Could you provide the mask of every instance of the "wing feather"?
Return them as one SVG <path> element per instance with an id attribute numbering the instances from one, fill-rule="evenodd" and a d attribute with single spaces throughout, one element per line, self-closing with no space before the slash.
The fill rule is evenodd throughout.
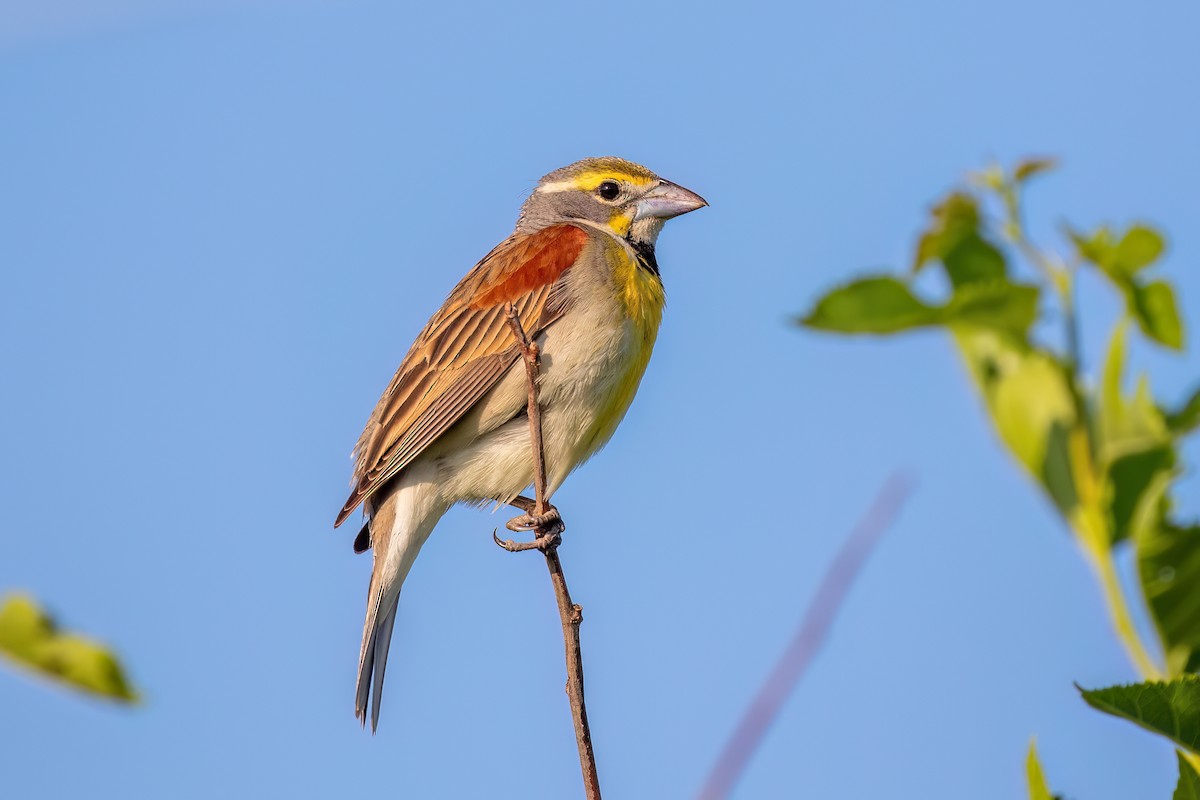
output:
<path id="1" fill-rule="evenodd" d="M 339 525 L 361 502 L 408 465 L 461 418 L 502 378 L 520 354 L 504 314 L 504 306 L 512 301 L 530 335 L 535 335 L 561 316 L 566 306 L 560 280 L 588 243 L 589 233 L 566 223 L 529 234 L 514 234 L 495 248 L 466 275 L 418 337 L 375 408 L 355 448 L 354 489 L 334 524 Z"/>

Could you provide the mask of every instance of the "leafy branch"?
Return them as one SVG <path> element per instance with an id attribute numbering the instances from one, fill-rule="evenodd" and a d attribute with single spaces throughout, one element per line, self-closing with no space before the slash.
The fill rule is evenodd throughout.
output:
<path id="1" fill-rule="evenodd" d="M 1183 469 L 1179 442 L 1200 425 L 1200 388 L 1176 407 L 1155 398 L 1144 375 L 1130 394 L 1124 387 L 1127 337 L 1133 326 L 1153 345 L 1177 351 L 1185 344 L 1184 326 L 1171 283 L 1149 275 L 1165 250 L 1164 237 L 1149 225 L 1135 224 L 1119 232 L 1105 225 L 1087 233 L 1066 227 L 1062 251 L 1045 249 L 1032 241 L 1023 218 L 1023 193 L 1031 178 L 1055 168 L 1051 159 L 1021 161 L 1011 172 L 993 166 L 973 175 L 969 186 L 950 193 L 933 208 L 929 225 L 919 238 L 911 269 L 905 274 L 871 275 L 825 293 L 798 322 L 811 329 L 840 334 L 888 335 L 919 328 L 938 328 L 949 332 L 1006 448 L 1053 503 L 1096 576 L 1113 629 L 1143 683 L 1099 692 L 1130 692 L 1164 699 L 1154 707 L 1200 729 L 1200 704 L 1184 701 L 1200 663 L 1200 526 L 1175 519 L 1170 489 Z M 1113 329 L 1100 375 L 1094 380 L 1085 374 L 1076 292 L 1078 277 L 1085 270 L 1103 278 L 1123 299 L 1123 309 Z M 923 297 L 917 286 L 929 266 L 938 265 L 947 296 L 937 301 Z M 1136 588 L 1124 587 L 1118 576 L 1117 557 L 1131 549 L 1137 561 L 1139 582 Z M 1143 602 L 1155 627 L 1149 638 L 1138 633 L 1132 609 Z M 1200 769 L 1200 756 L 1190 749 L 1181 751 L 1181 766 Z M 1134 721 L 1162 733 L 1157 719 Z M 1092 702 L 1112 714 L 1113 707 Z M 1181 788 L 1190 773 L 1181 772 Z"/>

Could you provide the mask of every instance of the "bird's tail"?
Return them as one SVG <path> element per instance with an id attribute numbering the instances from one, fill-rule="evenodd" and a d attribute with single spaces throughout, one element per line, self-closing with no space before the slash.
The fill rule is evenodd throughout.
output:
<path id="1" fill-rule="evenodd" d="M 370 513 L 369 528 L 374 561 L 370 583 L 356 689 L 355 715 L 365 727 L 369 707 L 372 732 L 377 729 L 385 670 L 401 587 L 417 555 L 445 510 L 438 506 L 434 484 L 402 476 L 395 487 L 373 506 Z"/>

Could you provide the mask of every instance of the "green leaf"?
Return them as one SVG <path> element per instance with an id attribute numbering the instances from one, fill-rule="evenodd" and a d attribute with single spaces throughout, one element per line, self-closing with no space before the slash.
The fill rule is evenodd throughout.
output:
<path id="1" fill-rule="evenodd" d="M 1099 710 L 1131 721 L 1146 729 L 1161 735 L 1193 753 L 1200 747 L 1200 676 L 1186 675 L 1167 682 L 1148 682 L 1090 690 L 1077 687 L 1088 704 Z"/>
<path id="2" fill-rule="evenodd" d="M 0 652 L 22 661 L 32 661 L 40 644 L 53 636 L 54 630 L 52 621 L 41 611 L 33 600 L 24 596 L 16 595 L 8 597 L 4 603 L 0 605 Z"/>
<path id="3" fill-rule="evenodd" d="M 1176 303 L 1174 292 L 1170 285 L 1163 281 L 1156 281 L 1146 285 L 1132 284 L 1128 290 L 1128 302 L 1130 311 L 1134 316 L 1145 335 L 1157 342 L 1172 349 L 1181 350 L 1184 342 L 1183 327 Z"/>
<path id="4" fill-rule="evenodd" d="M 77 635 L 60 632 L 51 618 L 29 596 L 13 595 L 0 604 L 0 655 L 5 655 L 22 667 L 71 687 L 108 698 L 128 702 L 135 702 L 138 696 L 127 680 L 119 661 L 113 653 L 101 644 Z"/>
<path id="5" fill-rule="evenodd" d="M 1113 269 L 1122 274 L 1131 277 L 1139 271 L 1157 261 L 1163 252 L 1165 245 L 1162 235 L 1156 230 L 1144 225 L 1135 225 L 1130 227 L 1115 248 L 1114 255 Z"/>
<path id="6" fill-rule="evenodd" d="M 1035 742 L 1031 741 L 1026 761 L 1026 768 L 1029 796 L 1029 800 L 1054 800 L 1046 782 L 1040 762 L 1037 755 Z"/>
<path id="7" fill-rule="evenodd" d="M 1200 775 L 1195 770 L 1182 752 L 1177 751 L 1177 755 L 1179 771 L 1179 780 L 1172 800 L 1200 800 Z"/>
<path id="8" fill-rule="evenodd" d="M 1131 226 L 1118 240 L 1110 228 L 1102 226 L 1088 236 L 1068 229 L 1068 234 L 1075 244 L 1079 255 L 1086 261 L 1096 266 L 1119 286 L 1123 286 L 1139 272 L 1157 261 L 1165 248 L 1164 238 L 1155 228 L 1140 224 Z"/>
<path id="9" fill-rule="evenodd" d="M 1013 455 L 1043 487 L 1063 513 L 1069 513 L 1078 503 L 1068 452 L 1069 433 L 1076 424 L 1075 406 L 1064 366 L 1051 354 L 1025 345 L 998 331 L 973 328 L 964 325 L 954 328 L 955 339 L 975 383 L 986 403 L 996 430 Z"/>
<path id="10" fill-rule="evenodd" d="M 1191 432 L 1200 426 L 1200 386 L 1197 386 L 1190 397 L 1175 411 L 1168 412 L 1165 416 L 1165 422 L 1172 435 L 1178 437 Z"/>
<path id="11" fill-rule="evenodd" d="M 1144 225 L 1135 225 L 1128 229 L 1118 242 L 1108 228 L 1102 226 L 1089 236 L 1067 230 L 1083 260 L 1098 267 L 1125 296 L 1127 309 L 1145 335 L 1155 342 L 1174 349 L 1182 349 L 1184 341 L 1183 325 L 1178 310 L 1173 289 L 1163 280 L 1142 284 L 1135 277 L 1142 270 L 1157 261 L 1164 248 L 1163 238 L 1156 230 Z"/>
<path id="12" fill-rule="evenodd" d="M 1000 250 L 981 235 L 979 210 L 976 199 L 969 194 L 956 192 L 951 194 L 932 209 L 929 226 L 919 239 L 912 271 L 919 271 L 930 261 L 941 261 L 955 290 L 969 284 L 979 282 L 992 282 L 1004 280 L 1007 270 L 1005 259 Z"/>
<path id="13" fill-rule="evenodd" d="M 1111 522 L 1112 539 L 1114 543 L 1124 540 L 1132 535 L 1136 526 L 1135 516 L 1159 476 L 1172 476 L 1176 465 L 1176 453 L 1172 444 L 1163 445 L 1122 455 L 1107 465 L 1106 476 L 1108 488 L 1107 499 Z"/>
<path id="14" fill-rule="evenodd" d="M 1170 475 L 1160 474 L 1146 492 L 1134 518 L 1132 535 L 1136 548 L 1139 577 L 1149 613 L 1162 642 L 1168 673 L 1173 674 L 1200 669 L 1200 525 L 1181 526 L 1165 519 L 1165 493 L 1170 481 Z"/>
<path id="15" fill-rule="evenodd" d="M 929 227 L 920 237 L 913 266 L 913 271 L 918 271 L 929 261 L 940 259 L 962 239 L 977 232 L 979 223 L 979 215 L 977 201 L 971 195 L 961 192 L 955 192 L 950 194 L 931 210 Z"/>
<path id="16" fill-rule="evenodd" d="M 964 324 L 975 327 L 999 329 L 1010 334 L 1020 341 L 1026 340 L 1030 328 L 1037 318 L 1040 292 L 1038 287 L 1004 282 L 966 284 L 958 288 L 950 301 L 942 312 L 942 321 L 947 324 Z"/>
<path id="17" fill-rule="evenodd" d="M 1037 316 L 1039 296 L 1038 287 L 1002 282 L 971 284 L 961 287 L 944 306 L 931 305 L 916 297 L 905 282 L 890 276 L 877 276 L 861 279 L 834 289 L 820 299 L 809 314 L 797 321 L 813 329 L 850 334 L 889 334 L 927 326 L 967 324 L 975 327 L 1001 329 L 1023 340 Z"/>
<path id="18" fill-rule="evenodd" d="M 1123 391 L 1126 351 L 1126 325 L 1120 322 L 1114 329 L 1102 373 L 1100 388 L 1097 399 L 1097 438 L 1101 461 L 1111 461 L 1123 454 L 1154 448 L 1170 442 L 1168 427 L 1161 411 L 1154 402 L 1145 378 L 1140 381 L 1133 396 L 1129 398 Z"/>
<path id="19" fill-rule="evenodd" d="M 1006 273 L 1006 263 L 1004 257 L 997 248 L 977 233 L 971 233 L 964 236 L 942 254 L 941 260 L 953 287 L 957 289 L 972 283 L 997 281 L 1004 280 Z"/>
<path id="20" fill-rule="evenodd" d="M 1102 226 L 1093 231 L 1089 236 L 1068 227 L 1067 234 L 1074 244 L 1080 257 L 1085 261 L 1101 268 L 1103 272 L 1112 278 L 1112 274 L 1108 267 L 1115 259 L 1116 242 L 1112 231 L 1106 226 Z"/>
<path id="21" fill-rule="evenodd" d="M 1162 413 L 1155 403 L 1146 380 L 1140 380 L 1132 396 L 1127 396 L 1122 389 L 1126 346 L 1126 324 L 1116 325 L 1109 347 L 1096 400 L 1095 429 L 1096 450 L 1104 484 L 1106 504 L 1109 512 L 1113 542 L 1120 541 L 1130 536 L 1135 512 L 1153 481 L 1161 474 L 1171 474 L 1177 461 L 1174 445 Z"/>
<path id="22" fill-rule="evenodd" d="M 1039 174 L 1057 169 L 1058 164 L 1057 159 L 1051 158 L 1044 157 L 1040 158 L 1030 158 L 1019 161 L 1014 170 L 1014 178 L 1017 183 L 1022 183 Z"/>
<path id="23" fill-rule="evenodd" d="M 821 298 L 811 312 L 799 321 L 805 326 L 820 330 L 852 334 L 888 334 L 938 323 L 940 312 L 916 298 L 904 282 L 888 275 L 861 279 L 835 289 Z"/>

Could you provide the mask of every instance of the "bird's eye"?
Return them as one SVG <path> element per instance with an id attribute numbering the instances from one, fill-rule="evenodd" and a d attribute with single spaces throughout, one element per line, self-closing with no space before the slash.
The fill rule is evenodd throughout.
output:
<path id="1" fill-rule="evenodd" d="M 603 181 L 597 188 L 598 195 L 603 199 L 612 201 L 620 194 L 620 186 L 615 181 Z"/>

